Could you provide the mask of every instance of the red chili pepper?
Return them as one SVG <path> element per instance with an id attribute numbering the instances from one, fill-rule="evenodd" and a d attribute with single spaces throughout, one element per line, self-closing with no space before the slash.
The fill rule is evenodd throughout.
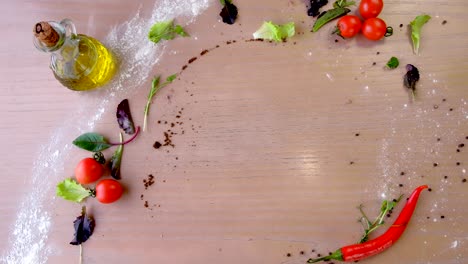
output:
<path id="1" fill-rule="evenodd" d="M 355 244 L 342 247 L 330 255 L 315 259 L 310 259 L 306 262 L 311 263 L 322 261 L 336 260 L 350 262 L 360 260 L 378 254 L 391 246 L 400 238 L 407 226 L 415 209 L 419 196 L 422 191 L 428 187 L 427 184 L 416 188 L 408 199 L 405 206 L 391 227 L 382 235 L 372 240 L 359 244 Z"/>

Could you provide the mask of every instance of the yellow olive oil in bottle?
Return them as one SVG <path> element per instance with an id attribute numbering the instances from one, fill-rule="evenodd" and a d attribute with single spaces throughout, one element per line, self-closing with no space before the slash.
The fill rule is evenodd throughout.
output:
<path id="1" fill-rule="evenodd" d="M 52 21 L 48 22 L 40 22 L 35 25 L 34 32 L 34 43 L 37 49 L 41 51 L 51 53 L 51 61 L 50 66 L 56 79 L 63 85 L 72 90 L 81 91 L 90 90 L 101 86 L 111 80 L 116 71 L 116 61 L 113 55 L 104 45 L 94 38 L 81 34 L 76 34 L 75 26 L 70 19 L 64 19 L 60 23 Z"/>

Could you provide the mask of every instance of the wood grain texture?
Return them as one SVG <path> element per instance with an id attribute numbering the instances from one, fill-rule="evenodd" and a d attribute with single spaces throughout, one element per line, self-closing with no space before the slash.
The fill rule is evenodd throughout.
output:
<path id="1" fill-rule="evenodd" d="M 468 144 L 467 106 L 468 30 L 464 22 L 468 1 L 421 1 L 387 0 L 381 17 L 394 27 L 395 35 L 376 44 L 361 38 L 344 40 L 331 35 L 331 24 L 314 34 L 308 32 L 314 20 L 306 16 L 305 1 L 237 1 L 239 20 L 232 27 L 219 22 L 219 3 L 213 0 L 210 8 L 186 28 L 191 38 L 179 38 L 167 43 L 165 54 L 152 73 L 167 75 L 177 72 L 194 56 L 198 57 L 175 82 L 160 92 L 154 101 L 150 115 L 149 130 L 125 148 L 122 167 L 122 183 L 126 189 L 125 197 L 114 205 L 102 205 L 93 200 L 85 203 L 98 222 L 95 233 L 84 247 L 84 263 L 303 263 L 318 252 L 325 255 L 343 245 L 357 241 L 362 231 L 356 220 L 359 216 L 355 206 L 363 203 L 371 216 L 376 214 L 382 199 L 409 193 L 417 184 L 431 184 L 432 191 L 423 194 L 413 220 L 401 240 L 390 250 L 364 263 L 416 263 L 468 263 L 467 183 L 463 184 L 468 157 L 466 147 L 456 150 L 460 143 Z M 76 102 L 85 95 L 68 91 L 55 80 L 48 67 L 49 57 L 36 51 L 32 43 L 32 27 L 36 21 L 72 18 L 79 32 L 103 39 L 113 26 L 125 22 L 141 8 L 143 17 L 153 5 L 153 1 L 24 1 L 1 1 L 0 10 L 7 10 L 1 18 L 0 29 L 7 38 L 0 42 L 0 108 L 3 118 L 0 128 L 1 147 L 0 208 L 0 237 L 11 237 L 18 210 L 27 193 L 36 188 L 30 181 L 31 169 L 40 149 L 67 118 L 88 118 L 68 115 L 76 108 Z M 44 205 L 51 213 L 53 225 L 46 243 L 52 252 L 47 263 L 71 263 L 78 260 L 78 248 L 68 244 L 73 233 L 72 222 L 81 206 L 53 198 L 53 190 L 47 193 L 51 201 Z M 286 43 L 246 42 L 265 19 L 281 23 L 295 20 L 299 34 Z M 398 57 L 402 66 L 408 63 L 418 66 L 422 75 L 418 87 L 418 100 L 412 104 L 402 85 L 403 67 L 390 71 L 383 66 L 392 55 Z M 413 54 L 406 25 L 421 12 L 431 14 L 433 18 L 424 28 L 419 57 Z M 150 79 L 129 97 L 135 121 L 141 123 L 141 114 L 150 85 Z M 117 140 L 114 108 L 110 107 L 96 125 L 95 130 Z M 88 153 L 74 149 L 67 158 L 64 177 L 71 177 L 75 164 Z M 154 141 L 164 141 L 163 132 L 169 129 L 176 133 L 172 138 L 175 147 L 152 148 Z M 142 180 L 154 174 L 156 183 L 145 190 Z M 10 249 L 11 241 L 3 238 L 0 242 L 1 255 Z M 202 57 L 199 52 L 220 45 Z"/>

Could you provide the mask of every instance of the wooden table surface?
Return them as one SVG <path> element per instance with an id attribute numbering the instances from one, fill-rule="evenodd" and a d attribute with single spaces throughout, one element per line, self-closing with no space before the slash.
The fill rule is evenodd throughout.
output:
<path id="1" fill-rule="evenodd" d="M 429 184 L 432 191 L 423 193 L 413 218 L 402 238 L 389 250 L 362 263 L 441 263 L 468 263 L 467 183 L 463 183 L 468 163 L 468 140 L 468 92 L 468 27 L 464 26 L 468 2 L 463 0 L 386 0 L 382 18 L 394 28 L 394 35 L 377 43 L 367 41 L 361 36 L 351 40 L 343 40 L 330 34 L 333 26 L 328 25 L 315 34 L 309 32 L 314 20 L 306 15 L 306 1 L 234 1 L 239 9 L 239 20 L 232 26 L 220 22 L 218 1 L 111 1 L 105 0 L 0 1 L 2 40 L 0 44 L 0 107 L 3 118 L 0 127 L 1 148 L 0 207 L 0 263 L 78 263 L 80 248 L 68 244 L 73 235 L 73 221 L 83 205 L 71 203 L 55 196 L 55 184 L 72 175 L 77 162 L 90 154 L 72 146 L 70 142 L 82 132 L 98 132 L 115 141 L 119 131 L 115 118 L 116 105 L 124 98 L 129 99 L 135 123 L 142 124 L 144 106 L 153 75 L 167 76 L 178 71 L 193 57 L 197 57 L 173 84 L 163 89 L 154 100 L 149 117 L 149 129 L 125 147 L 122 166 L 122 182 L 127 192 L 116 204 L 103 205 L 90 198 L 84 203 L 97 222 L 94 234 L 83 246 L 83 263 L 300 263 L 358 240 L 362 232 L 357 205 L 363 204 L 368 214 L 375 217 L 383 199 L 393 199 L 421 184 Z M 112 83 L 98 91 L 83 93 L 69 91 L 59 84 L 48 67 L 50 56 L 33 48 L 32 29 L 36 21 L 72 18 L 79 32 L 98 38 L 120 55 L 121 69 Z M 264 20 L 279 23 L 296 22 L 298 34 L 286 43 L 246 42 Z M 192 35 L 155 45 L 146 41 L 147 27 L 158 20 L 175 18 Z M 433 17 L 423 29 L 420 55 L 413 54 L 407 26 L 414 17 L 424 12 Z M 412 103 L 401 82 L 407 63 L 416 64 L 421 74 L 416 101 Z M 166 130 L 172 130 L 174 147 L 153 148 L 154 141 L 163 141 Z M 399 57 L 401 66 L 393 71 L 384 68 L 390 56 Z M 156 183 L 145 189 L 143 182 L 151 173 Z M 392 222 L 403 205 L 401 203 L 387 222 Z M 200 51 L 220 45 L 202 57 Z M 112 149 L 103 153 L 110 158 Z"/>

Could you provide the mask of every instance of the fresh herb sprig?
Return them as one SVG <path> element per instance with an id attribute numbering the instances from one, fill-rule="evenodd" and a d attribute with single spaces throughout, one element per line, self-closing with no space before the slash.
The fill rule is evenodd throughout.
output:
<path id="1" fill-rule="evenodd" d="M 376 230 L 377 229 L 384 224 L 384 217 L 388 215 L 400 201 L 402 197 L 402 194 L 398 199 L 391 201 L 384 200 L 381 206 L 380 213 L 376 218 L 374 221 L 370 221 L 366 214 L 364 213 L 362 204 L 359 206 L 359 210 L 362 215 L 361 219 L 360 220 L 364 227 L 364 234 L 361 238 L 359 242 L 359 243 L 363 243 L 369 240 L 369 234 Z"/>
<path id="2" fill-rule="evenodd" d="M 147 118 L 149 114 L 150 107 L 154 96 L 155 96 L 157 92 L 167 85 L 171 83 L 176 79 L 177 75 L 178 74 L 173 74 L 166 78 L 166 82 L 160 83 L 160 76 L 155 77 L 152 81 L 152 87 L 148 95 L 147 102 L 144 111 L 144 116 L 143 131 L 147 130 L 146 129 L 147 123 Z"/>

